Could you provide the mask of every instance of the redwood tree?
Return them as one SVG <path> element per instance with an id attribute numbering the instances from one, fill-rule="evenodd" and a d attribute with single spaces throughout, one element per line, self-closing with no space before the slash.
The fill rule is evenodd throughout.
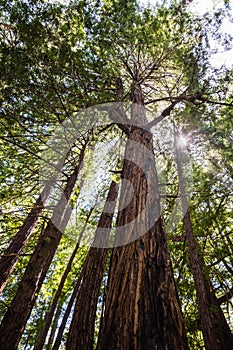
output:
<path id="1" fill-rule="evenodd" d="M 163 220 L 161 214 L 158 180 L 156 172 L 153 145 L 153 138 L 150 132 L 134 125 L 128 133 L 122 175 L 122 179 L 129 180 L 133 187 L 134 191 L 132 200 L 118 215 L 116 227 L 128 227 L 116 232 L 115 247 L 112 252 L 104 317 L 98 342 L 97 349 L 168 349 L 175 348 L 184 349 L 188 348 L 179 301 L 175 285 L 165 234 Z M 139 81 L 132 85 L 131 93 L 133 105 L 131 113 L 131 119 L 133 123 L 145 124 L 147 120 L 143 109 L 144 99 Z M 127 185 L 122 187 L 120 198 L 120 203 L 126 203 L 129 195 L 129 188 Z"/>
<path id="2" fill-rule="evenodd" d="M 204 259 L 199 256 L 198 251 L 198 246 L 195 239 L 192 225 L 186 192 L 186 187 L 185 180 L 182 169 L 182 154 L 184 154 L 184 150 L 178 144 L 178 136 L 176 133 L 175 142 L 175 150 L 177 169 L 179 184 L 179 188 L 181 196 L 181 201 L 184 218 L 185 237 L 187 241 L 191 266 L 191 270 L 193 275 L 197 297 L 198 310 L 200 319 L 201 328 L 203 335 L 206 350 L 229 350 L 233 343 L 233 335 L 225 318 L 219 302 L 208 278 L 206 271 L 206 267 L 203 261 Z"/>
<path id="3" fill-rule="evenodd" d="M 102 237 L 101 230 L 99 233 L 99 229 L 105 228 L 106 235 L 111 229 L 113 216 L 114 214 L 115 205 L 112 204 L 111 213 L 108 213 L 107 207 L 109 203 L 116 203 L 117 195 L 117 184 L 113 181 L 110 186 L 108 195 L 106 200 L 107 202 L 98 223 L 97 229 L 95 233 L 93 245 L 88 252 L 86 259 L 87 263 L 84 265 L 83 277 L 77 294 L 75 306 L 66 347 L 71 350 L 83 348 L 92 349 L 94 341 L 94 332 L 97 304 L 99 295 L 107 258 L 108 254 L 108 250 L 107 247 L 103 248 L 101 247 Z"/>
<path id="4" fill-rule="evenodd" d="M 69 220 L 71 212 L 69 201 L 76 183 L 77 178 L 80 170 L 81 169 L 87 143 L 85 143 L 80 154 L 79 160 L 70 176 L 69 176 L 64 190 L 64 194 L 58 202 L 54 210 L 52 218 L 49 221 L 44 231 L 41 235 L 36 246 L 35 250 L 30 259 L 28 265 L 20 283 L 17 291 L 0 325 L 0 347 L 6 349 L 12 350 L 17 348 L 34 304 L 38 293 L 41 287 L 52 260 L 55 254 L 65 228 Z"/>

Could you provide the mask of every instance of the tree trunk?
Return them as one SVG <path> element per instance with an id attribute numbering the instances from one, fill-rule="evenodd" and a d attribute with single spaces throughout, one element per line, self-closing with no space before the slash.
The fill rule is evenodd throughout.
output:
<path id="1" fill-rule="evenodd" d="M 58 324 L 61 313 L 62 312 L 63 300 L 60 300 L 58 305 L 57 308 L 54 318 L 51 328 L 48 341 L 46 345 L 46 350 L 51 350 L 54 340 L 54 338 L 56 333 L 57 327 L 58 329 Z"/>
<path id="2" fill-rule="evenodd" d="M 64 192 L 64 196 L 59 201 L 54 211 L 53 216 L 49 222 L 43 234 L 40 238 L 33 254 L 29 262 L 26 270 L 19 285 L 19 287 L 2 321 L 0 328 L 0 348 L 6 350 L 12 350 L 17 349 L 18 345 L 36 299 L 36 297 L 41 288 L 42 284 L 56 251 L 62 236 L 62 231 L 66 226 L 71 213 L 71 209 L 68 204 L 71 195 L 77 179 L 78 174 L 82 165 L 86 144 L 85 144 L 80 154 L 79 161 L 72 174 L 68 179 Z"/>
<path id="3" fill-rule="evenodd" d="M 231 332 L 215 294 L 210 287 L 210 283 L 204 275 L 203 272 L 204 265 L 201 263 L 201 259 L 198 254 L 197 246 L 193 232 L 186 194 L 185 187 L 185 180 L 183 176 L 180 157 L 176 147 L 176 159 L 180 193 L 181 197 L 182 207 L 184 215 L 184 221 L 185 233 L 187 240 L 192 273 L 194 280 L 200 321 L 206 350 L 227 350 L 231 349 L 233 342 L 233 336 Z"/>
<path id="4" fill-rule="evenodd" d="M 33 230 L 36 226 L 42 212 L 43 212 L 45 203 L 51 192 L 53 185 L 52 181 L 51 183 L 47 184 L 41 194 L 36 201 L 34 206 L 24 221 L 22 226 L 20 228 L 17 233 L 13 238 L 8 248 L 5 250 L 0 259 L 0 293 L 2 292 L 11 274 L 12 273 L 21 253 L 28 241 Z"/>
<path id="5" fill-rule="evenodd" d="M 72 350 L 84 349 L 89 350 L 93 349 L 95 320 L 98 298 L 107 258 L 108 252 L 108 248 L 95 248 L 91 247 L 86 258 L 87 264 L 85 267 L 85 272 L 78 292 L 72 321 L 67 342 L 67 349 Z M 107 228 L 111 229 L 115 204 L 111 214 L 104 210 L 100 218 L 94 240 L 94 246 L 97 246 L 100 241 L 101 243 L 101 237 L 102 233 L 98 231 L 98 228 Z M 112 181 L 109 191 L 105 208 L 110 203 L 108 202 L 115 203 L 117 198 L 117 184 Z"/>
<path id="6" fill-rule="evenodd" d="M 62 168 L 64 163 L 64 158 L 56 168 L 57 172 L 54 177 L 46 184 L 41 194 L 37 199 L 35 204 L 25 219 L 22 226 L 20 228 L 17 233 L 13 238 L 10 244 L 6 249 L 0 258 L 0 292 L 1 294 L 11 274 L 12 273 L 21 253 L 26 245 L 30 237 L 32 232 L 36 226 L 39 219 L 45 207 L 45 205 L 50 195 L 56 180 L 57 175 Z"/>
<path id="7" fill-rule="evenodd" d="M 87 260 L 85 260 L 82 270 L 75 285 L 75 286 L 69 301 L 64 315 L 62 319 L 62 321 L 60 327 L 59 327 L 55 342 L 52 348 L 52 350 L 57 350 L 59 349 L 62 338 L 63 333 L 66 326 L 67 321 L 71 311 L 73 304 L 74 304 L 77 293 L 83 277 L 85 274 L 85 266 L 87 262 Z"/>
<path id="8" fill-rule="evenodd" d="M 167 246 L 163 222 L 160 212 L 160 204 L 157 178 L 153 148 L 152 133 L 132 125 L 126 147 L 122 178 L 130 181 L 134 191 L 132 200 L 125 208 L 118 213 L 116 238 L 111 260 L 104 316 L 97 345 L 98 350 L 106 349 L 111 350 L 159 350 L 184 349 L 188 348 L 179 301 L 174 281 L 172 268 Z M 145 124 L 145 116 L 142 108 L 143 101 L 139 86 L 134 86 L 132 90 L 132 101 L 139 104 L 132 107 L 132 118 L 135 124 L 139 122 Z M 129 196 L 130 187 L 124 182 L 121 189 L 120 203 L 126 203 Z"/>
<path id="9" fill-rule="evenodd" d="M 45 316 L 45 319 L 43 327 L 37 338 L 37 341 L 35 345 L 34 350 L 42 350 L 44 345 L 45 340 L 55 312 L 58 302 L 59 299 L 61 295 L 65 282 L 70 271 L 75 257 L 79 248 L 82 237 L 87 225 L 89 219 L 93 210 L 93 207 L 89 212 L 85 223 L 83 228 L 80 233 L 78 241 L 73 251 L 66 268 L 63 274 L 57 290 L 53 298 L 53 300 L 50 308 L 48 312 Z"/>

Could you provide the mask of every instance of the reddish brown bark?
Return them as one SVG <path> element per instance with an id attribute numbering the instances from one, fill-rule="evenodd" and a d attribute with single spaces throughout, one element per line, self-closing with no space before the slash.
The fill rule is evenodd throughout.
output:
<path id="1" fill-rule="evenodd" d="M 171 264 L 168 252 L 163 223 L 161 218 L 155 223 L 155 218 L 159 215 L 160 209 L 157 178 L 155 170 L 152 137 L 150 133 L 135 127 L 131 132 L 129 138 L 149 149 L 151 158 L 149 159 L 143 146 L 140 153 L 130 145 L 126 145 L 126 155 L 124 159 L 128 159 L 127 151 L 134 160 L 135 158 L 135 163 L 125 160 L 122 177 L 130 181 L 134 189 L 134 196 L 130 204 L 118 214 L 117 225 L 121 227 L 133 221 L 133 223 L 124 234 L 129 238 L 140 232 L 146 222 L 150 228 L 145 232 L 141 232 L 142 236 L 134 242 L 115 248 L 112 254 L 105 313 L 98 343 L 97 349 L 119 350 L 124 349 L 154 349 L 158 350 L 171 349 L 187 349 L 187 345 L 182 316 L 175 286 Z M 128 195 L 127 188 L 122 187 L 120 202 L 125 202 Z M 144 162 L 148 164 L 147 172 L 143 174 L 136 164 L 140 164 Z M 122 243 L 122 234 L 118 239 L 118 233 L 116 233 L 116 244 Z M 141 212 L 141 222 L 134 222 L 134 220 Z M 150 203 L 148 210 L 143 212 L 147 202 Z"/>
<path id="2" fill-rule="evenodd" d="M 44 345 L 45 340 L 50 326 L 60 297 L 66 280 L 70 271 L 75 257 L 79 248 L 82 237 L 87 225 L 89 219 L 93 210 L 93 208 L 92 208 L 89 213 L 86 219 L 86 221 L 82 230 L 79 236 L 78 242 L 77 243 L 72 253 L 68 263 L 62 277 L 53 299 L 51 306 L 48 312 L 45 317 L 45 321 L 44 322 L 43 327 L 37 338 L 37 341 L 35 345 L 34 350 L 42 350 Z"/>
<path id="3" fill-rule="evenodd" d="M 42 193 L 38 198 L 34 206 L 26 218 L 23 224 L 20 228 L 17 233 L 12 240 L 8 248 L 5 250 L 0 259 L 0 293 L 2 292 L 11 274 L 12 273 L 21 253 L 28 241 L 30 237 L 32 232 L 36 226 L 42 212 L 43 212 L 46 201 L 51 191 L 53 184 L 49 183 L 45 188 Z"/>
<path id="4" fill-rule="evenodd" d="M 211 290 L 210 283 L 204 275 L 203 270 L 204 264 L 198 254 L 197 244 L 194 236 L 188 205 L 185 188 L 185 182 L 182 171 L 181 162 L 178 152 L 176 148 L 176 155 L 177 169 L 179 181 L 179 186 L 181 197 L 182 207 L 184 215 L 184 219 L 185 235 L 187 240 L 192 273 L 193 275 L 195 285 L 199 316 L 206 350 L 227 350 L 231 349 L 233 342 L 233 336 L 231 332 L 215 294 Z"/>
<path id="5" fill-rule="evenodd" d="M 40 238 L 20 283 L 17 291 L 4 317 L 0 326 L 0 348 L 6 350 L 13 350 L 18 348 L 18 345 L 36 299 L 37 294 L 40 290 L 44 279 L 54 256 L 62 236 L 62 231 L 66 226 L 71 213 L 71 209 L 68 204 L 73 189 L 75 185 L 78 174 L 82 165 L 86 145 L 84 145 L 80 155 L 79 161 L 72 174 L 67 181 L 66 187 L 64 191 L 64 195 L 58 203 L 54 211 L 54 213 L 45 230 Z"/>
<path id="6" fill-rule="evenodd" d="M 59 300 L 59 303 L 53 320 L 50 333 L 49 336 L 48 343 L 47 341 L 46 348 L 47 350 L 51 350 L 54 340 L 57 328 L 58 328 L 58 324 L 59 320 L 62 310 L 63 300 Z"/>
<path id="7" fill-rule="evenodd" d="M 21 253 L 26 245 L 32 233 L 35 228 L 42 213 L 45 207 L 47 201 L 56 182 L 56 179 L 62 169 L 64 163 L 64 159 L 62 159 L 56 168 L 56 172 L 53 178 L 48 181 L 39 197 L 37 199 L 35 204 L 25 219 L 22 226 L 20 228 L 17 233 L 13 238 L 10 244 L 3 253 L 0 258 L 0 293 L 2 292 L 9 278 L 12 273 Z"/>
<path id="8" fill-rule="evenodd" d="M 108 248 L 95 248 L 91 247 L 86 258 L 87 263 L 83 275 L 82 281 L 77 294 L 76 302 L 67 342 L 67 349 L 72 350 L 84 349 L 88 350 L 93 349 L 95 320 L 98 298 L 108 253 Z M 115 205 L 112 205 L 112 213 L 103 212 L 100 218 L 95 236 L 94 246 L 101 244 L 101 238 L 102 232 L 98 230 L 100 228 L 111 229 Z M 109 202 L 115 203 L 117 198 L 117 184 L 112 181 L 109 191 L 105 208 L 107 207 Z"/>
<path id="9" fill-rule="evenodd" d="M 97 350 L 135 350 L 144 349 L 157 350 L 184 349 L 188 348 L 179 301 L 174 281 L 172 268 L 167 246 L 163 222 L 161 216 L 157 174 L 156 174 L 152 134 L 148 131 L 135 126 L 131 126 L 126 147 L 122 178 L 127 180 L 132 184 L 134 191 L 132 201 L 118 214 L 117 223 L 117 229 L 115 242 L 116 246 L 113 250 L 111 260 L 105 310 L 97 346 Z M 132 120 L 134 124 L 147 124 L 146 117 L 142 109 L 143 97 L 139 85 L 135 83 L 132 87 L 132 102 L 136 103 L 132 108 Z M 122 186 L 120 198 L 120 203 L 127 203 L 130 189 L 126 181 Z"/>
<path id="10" fill-rule="evenodd" d="M 52 348 L 52 350 L 58 350 L 60 346 L 62 339 L 63 333 L 66 326 L 67 321 L 74 303 L 80 285 L 83 277 L 85 274 L 85 266 L 87 262 L 87 260 L 85 260 L 82 270 L 75 285 L 74 289 L 71 296 L 66 309 L 60 326 L 57 334 L 56 339 Z"/>

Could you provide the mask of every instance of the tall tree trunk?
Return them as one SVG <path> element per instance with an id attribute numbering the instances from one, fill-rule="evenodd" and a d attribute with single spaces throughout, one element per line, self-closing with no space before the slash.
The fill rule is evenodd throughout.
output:
<path id="1" fill-rule="evenodd" d="M 19 287 L 4 317 L 0 326 L 0 348 L 6 350 L 12 350 L 17 349 L 18 345 L 36 299 L 36 295 L 40 291 L 42 284 L 56 251 L 62 236 L 62 231 L 66 226 L 71 213 L 71 209 L 68 204 L 71 195 L 77 179 L 78 174 L 82 165 L 83 160 L 86 147 L 85 143 L 80 154 L 79 161 L 72 174 L 68 179 L 64 192 L 64 196 L 59 201 L 54 211 L 53 215 L 46 228 L 42 236 L 40 237 L 34 252 L 29 262 L 26 270 L 19 285 Z"/>
<path id="2" fill-rule="evenodd" d="M 49 182 L 45 187 L 41 194 L 36 201 L 36 202 L 32 209 L 24 221 L 22 226 L 20 228 L 17 233 L 13 238 L 10 244 L 3 253 L 0 259 L 0 293 L 2 292 L 11 274 L 12 273 L 21 253 L 28 241 L 34 228 L 35 228 L 42 212 L 43 212 L 45 203 L 49 196 L 51 192 L 53 186 L 53 182 Z"/>
<path id="3" fill-rule="evenodd" d="M 93 349 L 95 320 L 98 298 L 107 258 L 108 252 L 108 248 L 97 248 L 91 247 L 86 258 L 87 264 L 85 267 L 85 272 L 77 295 L 76 302 L 67 342 L 67 349 L 72 350 L 84 349 L 89 350 Z M 112 181 L 109 191 L 104 211 L 101 216 L 99 221 L 94 240 L 94 246 L 98 246 L 101 241 L 102 232 L 97 229 L 102 228 L 109 228 L 109 233 L 112 225 L 112 220 L 114 212 L 115 204 L 112 207 L 112 213 L 106 212 L 106 208 L 109 204 L 109 202 L 116 203 L 117 195 L 117 184 Z"/>
<path id="4" fill-rule="evenodd" d="M 188 205 L 185 188 L 185 181 L 182 170 L 180 155 L 176 145 L 176 159 L 180 193 L 181 197 L 182 207 L 184 215 L 184 219 L 185 235 L 187 240 L 192 273 L 194 280 L 200 321 L 206 350 L 227 350 L 231 349 L 233 342 L 233 335 L 231 332 L 215 293 L 211 289 L 210 281 L 206 277 L 203 272 L 204 264 L 202 264 L 202 259 L 198 254 L 197 244 L 194 236 Z"/>
<path id="5" fill-rule="evenodd" d="M 49 350 L 51 350 L 57 328 L 58 328 L 58 324 L 62 309 L 63 301 L 64 300 L 61 300 L 58 305 L 57 308 L 52 325 L 51 330 L 48 341 L 46 345 L 46 349 Z"/>
<path id="6" fill-rule="evenodd" d="M 62 320 L 60 327 L 59 327 L 55 342 L 52 348 L 52 350 L 58 350 L 60 346 L 62 340 L 62 336 L 64 332 L 64 330 L 66 326 L 67 321 L 76 298 L 79 287 L 81 283 L 82 279 L 85 274 L 85 267 L 87 263 L 87 260 L 85 260 L 82 270 L 80 274 L 76 283 L 69 301 L 63 317 Z"/>
<path id="7" fill-rule="evenodd" d="M 34 350 L 42 350 L 44 345 L 45 340 L 51 323 L 60 297 L 66 280 L 70 271 L 75 257 L 79 248 L 82 237 L 87 225 L 89 219 L 93 210 L 93 207 L 89 212 L 86 219 L 84 226 L 80 233 L 78 241 L 73 251 L 65 270 L 63 274 L 57 290 L 53 298 L 51 306 L 49 310 L 45 316 L 45 320 L 43 326 L 43 327 L 37 338 L 37 341 L 35 345 Z"/>
<path id="8" fill-rule="evenodd" d="M 0 258 L 0 293 L 2 292 L 11 274 L 12 273 L 21 253 L 26 245 L 30 237 L 32 232 L 36 226 L 41 215 L 45 207 L 45 205 L 50 195 L 56 181 L 57 176 L 62 169 L 64 162 L 63 158 L 56 168 L 57 172 L 54 177 L 46 184 L 41 194 L 37 199 L 35 204 L 25 219 L 22 226 L 19 229 L 17 233 L 13 238 L 10 244 L 3 253 Z"/>
<path id="9" fill-rule="evenodd" d="M 153 138 L 151 133 L 133 125 L 129 134 L 125 152 L 125 157 L 122 174 L 122 178 L 131 182 L 134 192 L 131 202 L 122 210 L 118 213 L 116 239 L 116 246 L 113 250 L 111 260 L 104 316 L 97 345 L 97 350 L 135 350 L 144 349 L 157 350 L 184 349 L 188 348 L 179 301 L 175 285 L 172 268 L 167 246 L 163 222 L 160 212 L 160 205 L 158 185 L 153 148 Z M 139 86 L 133 86 L 132 91 L 132 102 L 137 103 L 132 109 L 132 118 L 135 124 L 139 122 L 143 124 L 147 121 L 142 109 L 143 99 Z M 126 203 L 129 196 L 130 187 L 124 182 L 121 189 L 120 203 Z"/>

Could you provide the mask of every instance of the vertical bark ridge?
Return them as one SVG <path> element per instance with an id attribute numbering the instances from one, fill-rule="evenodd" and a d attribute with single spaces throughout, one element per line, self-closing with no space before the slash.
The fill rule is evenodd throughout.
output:
<path id="1" fill-rule="evenodd" d="M 3 291 L 11 274 L 12 273 L 21 253 L 26 245 L 32 233 L 35 228 L 42 213 L 56 181 L 57 174 L 63 169 L 62 168 L 64 161 L 63 159 L 57 167 L 56 166 L 57 173 L 54 178 L 47 182 L 42 192 L 37 199 L 33 207 L 25 219 L 22 225 L 19 229 L 17 233 L 13 238 L 9 245 L 2 254 L 0 258 L 0 294 Z"/>
<path id="2" fill-rule="evenodd" d="M 108 249 L 99 247 L 95 248 L 91 246 L 86 258 L 86 264 L 83 270 L 84 271 L 82 280 L 77 295 L 75 307 L 66 346 L 70 350 L 84 349 L 89 350 L 93 349 L 95 320 L 98 298 L 107 258 L 108 254 Z M 109 213 L 104 210 L 101 215 L 95 235 L 94 241 L 94 246 L 101 242 L 101 231 L 99 232 L 98 228 L 106 228 L 110 230 L 112 226 L 112 221 L 114 213 L 115 203 L 111 208 L 113 212 Z M 116 203 L 117 195 L 117 184 L 112 180 L 107 198 L 107 203 L 105 204 L 105 208 L 107 207 L 109 202 Z M 106 243 L 105 238 L 103 243 Z"/>
<path id="3" fill-rule="evenodd" d="M 165 235 L 164 227 L 160 212 L 160 207 L 157 176 L 155 168 L 152 135 L 146 131 L 134 126 L 131 130 L 126 148 L 122 177 L 130 181 L 134 189 L 134 195 L 129 205 L 119 212 L 117 220 L 116 245 L 112 253 L 110 267 L 105 311 L 96 350 L 106 349 L 111 350 L 153 350 L 188 349 L 181 310 L 175 285 Z M 129 194 L 123 184 L 119 203 L 124 203 Z M 125 224 L 127 228 L 124 240 L 121 228 Z M 140 153 L 135 144 L 129 141 L 133 141 L 141 146 Z M 143 164 L 144 171 L 140 170 L 138 164 Z M 141 214 L 139 222 L 134 219 Z M 129 161 L 129 154 L 134 161 Z M 139 239 L 134 240 L 135 236 Z"/>
<path id="4" fill-rule="evenodd" d="M 233 336 L 225 318 L 223 312 L 213 291 L 211 291 L 210 281 L 208 281 L 203 272 L 204 263 L 203 265 L 200 257 L 199 257 L 197 245 L 195 239 L 190 215 L 188 207 L 188 204 L 185 187 L 185 181 L 182 170 L 180 157 L 176 145 L 176 159 L 179 182 L 179 187 L 181 196 L 182 208 L 184 215 L 184 219 L 185 235 L 187 239 L 191 269 L 195 285 L 198 309 L 204 341 L 206 350 L 228 350 L 232 347 L 233 341 Z"/>
<path id="5" fill-rule="evenodd" d="M 82 166 L 86 145 L 85 143 L 80 154 L 79 161 L 70 177 L 68 178 L 66 186 L 64 190 L 64 195 L 58 203 L 54 211 L 53 216 L 39 240 L 20 283 L 17 291 L 4 317 L 0 326 L 0 349 L 9 350 L 17 349 L 22 335 L 34 304 L 36 300 L 37 294 L 40 290 L 45 277 L 56 251 L 62 236 L 62 231 L 56 227 L 65 228 L 69 219 L 71 213 L 71 209 L 68 204 L 71 194 L 76 183 L 77 177 Z"/>
<path id="6" fill-rule="evenodd" d="M 52 182 L 45 187 L 40 196 L 38 197 L 34 206 L 29 213 L 17 233 L 13 238 L 10 244 L 3 253 L 0 259 L 0 293 L 2 292 L 11 274 L 12 273 L 21 253 L 28 241 L 30 237 L 32 232 L 36 226 L 42 212 L 43 212 L 45 203 L 47 198 L 48 198 L 52 188 Z"/>
<path id="7" fill-rule="evenodd" d="M 45 340 L 51 323 L 60 297 L 66 280 L 71 269 L 74 260 L 79 248 L 82 237 L 87 225 L 89 219 L 93 210 L 93 208 L 91 208 L 86 219 L 84 226 L 80 233 L 78 241 L 72 253 L 68 263 L 64 272 L 62 276 L 61 280 L 53 298 L 51 306 L 48 312 L 46 313 L 44 322 L 43 327 L 37 338 L 37 341 L 35 345 L 34 350 L 42 350 L 44 345 Z"/>

